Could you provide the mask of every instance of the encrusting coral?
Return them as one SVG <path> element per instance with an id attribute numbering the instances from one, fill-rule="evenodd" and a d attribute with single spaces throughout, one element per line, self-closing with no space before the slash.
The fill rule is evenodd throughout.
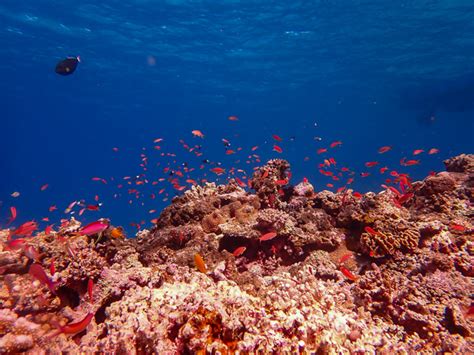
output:
<path id="1" fill-rule="evenodd" d="M 404 193 L 389 187 L 378 194 L 368 193 L 357 198 L 346 192 L 316 191 L 307 180 L 291 187 L 288 162 L 277 159 L 256 170 L 250 182 L 255 194 L 246 191 L 233 181 L 226 185 L 209 184 L 194 187 L 178 197 L 162 213 L 153 229 L 140 231 L 134 239 L 119 238 L 113 226 L 103 222 L 104 229 L 100 234 L 84 233 L 77 220 L 64 221 L 59 231 L 43 232 L 13 244 L 9 230 L 0 231 L 0 353 L 30 352 L 187 353 L 277 352 L 282 353 L 393 353 L 434 352 L 473 353 L 473 248 L 474 155 L 461 155 L 445 162 L 447 170 L 418 182 L 404 181 Z"/>

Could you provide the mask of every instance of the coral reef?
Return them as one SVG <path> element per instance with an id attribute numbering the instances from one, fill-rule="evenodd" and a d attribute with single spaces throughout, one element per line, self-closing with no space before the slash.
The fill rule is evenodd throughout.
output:
<path id="1" fill-rule="evenodd" d="M 0 230 L 0 353 L 43 352 L 168 353 L 382 353 L 447 352 L 465 354 L 474 352 L 473 293 L 473 248 L 474 155 L 461 155 L 445 161 L 447 171 L 407 185 L 402 194 L 393 188 L 356 198 L 348 193 L 316 192 L 308 180 L 291 186 L 288 162 L 276 158 L 256 170 L 250 183 L 255 192 L 247 192 L 236 184 L 193 186 L 163 211 L 154 228 L 140 231 L 134 239 L 119 238 L 107 221 L 101 235 L 84 232 L 77 220 L 64 221 L 59 230 L 42 232 L 30 237 L 12 239 L 12 230 Z"/>

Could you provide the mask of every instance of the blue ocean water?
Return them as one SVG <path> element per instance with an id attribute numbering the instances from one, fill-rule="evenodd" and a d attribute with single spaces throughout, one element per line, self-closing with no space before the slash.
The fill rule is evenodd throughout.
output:
<path id="1" fill-rule="evenodd" d="M 320 174 L 318 164 L 332 156 L 338 164 L 329 168 L 337 173 L 342 166 L 354 171 L 352 189 L 362 192 L 379 189 L 391 170 L 408 173 L 416 180 L 443 168 L 442 159 L 474 150 L 474 2 L 465 0 L 385 1 L 368 0 L 350 1 L 196 1 L 174 0 L 87 1 L 3 0 L 0 4 L 0 89 L 2 108 L 0 215 L 5 222 L 11 205 L 18 209 L 18 222 L 48 217 L 52 224 L 67 216 L 63 211 L 73 200 L 95 205 L 96 194 L 102 204 L 100 212 L 87 210 L 79 219 L 85 222 L 108 216 L 113 224 L 126 226 L 143 220 L 145 228 L 179 191 L 168 180 L 176 178 L 179 186 L 189 186 L 188 179 L 225 182 L 231 167 L 251 172 L 258 163 L 250 154 L 258 154 L 262 163 L 276 157 L 287 159 L 292 165 L 293 183 L 307 177 L 319 191 L 332 182 L 334 191 L 345 184 L 350 175 L 344 173 L 338 182 Z M 68 56 L 82 57 L 75 74 L 64 77 L 53 72 L 57 62 Z M 183 148 L 180 139 L 190 146 L 200 145 L 201 157 Z M 399 166 L 401 158 L 421 160 L 419 166 Z M 220 163 L 227 173 L 219 176 L 209 171 Z M 389 144 L 394 149 L 382 155 L 376 150 Z M 191 130 L 201 130 L 205 138 L 193 137 Z M 379 166 L 367 168 L 364 163 L 378 160 Z M 281 154 L 272 150 L 275 142 L 284 150 Z M 92 176 L 106 179 L 107 184 L 91 180 Z M 171 170 L 185 172 L 183 177 L 170 174 Z M 438 148 L 440 153 L 427 155 L 430 148 Z M 334 141 L 343 141 L 341 146 L 329 148 Z M 385 165 L 390 169 L 382 175 L 378 170 Z M 277 143 L 271 135 L 278 134 L 283 140 Z M 230 140 L 230 148 L 223 145 L 222 138 Z M 319 148 L 328 148 L 327 153 L 317 154 Z M 416 148 L 426 151 L 413 157 Z M 146 155 L 146 171 L 140 165 Z M 370 177 L 360 177 L 362 172 L 371 172 Z M 229 121 L 231 115 L 237 116 L 239 121 Z M 16 199 L 10 195 L 16 191 L 21 194 Z M 187 174 L 183 167 L 196 169 Z M 47 211 L 54 204 L 58 210 Z M 229 149 L 237 154 L 224 154 Z"/>

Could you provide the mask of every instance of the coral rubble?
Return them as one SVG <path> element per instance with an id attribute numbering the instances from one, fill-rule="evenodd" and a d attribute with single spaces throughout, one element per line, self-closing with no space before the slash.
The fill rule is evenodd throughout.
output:
<path id="1" fill-rule="evenodd" d="M 407 182 L 403 194 L 393 188 L 356 198 L 347 192 L 316 191 L 307 180 L 291 187 L 288 162 L 277 159 L 256 170 L 250 183 L 255 193 L 247 192 L 232 180 L 226 185 L 195 186 L 174 200 L 162 213 L 153 229 L 141 231 L 134 239 L 118 238 L 111 225 L 100 235 L 83 235 L 77 220 L 65 221 L 58 232 L 40 233 L 13 245 L 10 230 L 0 230 L 0 353 L 30 352 L 185 353 L 277 352 L 282 353 L 394 353 L 427 352 L 473 353 L 473 246 L 474 155 L 460 155 L 445 162 L 447 170 L 418 182 Z"/>

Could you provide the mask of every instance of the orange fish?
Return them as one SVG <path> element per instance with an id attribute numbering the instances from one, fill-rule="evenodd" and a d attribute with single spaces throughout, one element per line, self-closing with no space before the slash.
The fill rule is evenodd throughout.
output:
<path id="1" fill-rule="evenodd" d="M 383 146 L 378 149 L 378 153 L 381 154 L 385 153 L 391 150 L 393 148 L 390 146 Z"/>
<path id="2" fill-rule="evenodd" d="M 113 238 L 118 238 L 123 239 L 124 237 L 123 229 L 120 227 L 115 227 L 117 228 L 113 228 L 110 232 L 110 236 Z"/>
<path id="3" fill-rule="evenodd" d="M 268 232 L 268 233 L 261 235 L 259 239 L 261 241 L 267 241 L 272 239 L 276 237 L 277 235 L 277 233 L 275 232 Z"/>
<path id="4" fill-rule="evenodd" d="M 191 133 L 195 136 L 200 138 L 204 138 L 204 134 L 199 130 L 192 130 Z"/>
<path id="5" fill-rule="evenodd" d="M 204 274 L 207 273 L 207 269 L 204 261 L 202 257 L 199 253 L 196 253 L 194 256 L 194 262 L 197 269 Z"/>

